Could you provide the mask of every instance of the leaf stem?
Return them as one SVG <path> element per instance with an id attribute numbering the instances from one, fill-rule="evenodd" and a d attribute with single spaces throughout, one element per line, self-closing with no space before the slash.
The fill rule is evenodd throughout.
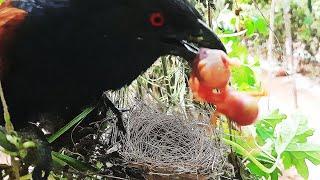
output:
<path id="1" fill-rule="evenodd" d="M 14 128 L 11 122 L 7 104 L 5 98 L 2 86 L 1 79 L 0 81 L 0 97 L 3 109 L 5 124 L 6 131 L 9 133 L 15 130 L 14 129 Z"/>
<path id="2" fill-rule="evenodd" d="M 259 169 L 268 174 L 272 173 L 277 167 L 278 163 L 280 159 L 280 158 L 279 154 L 274 164 L 271 168 L 268 168 L 266 167 L 262 164 L 249 152 L 240 145 L 232 141 L 225 138 L 223 138 L 224 142 L 229 145 L 235 148 L 240 151 L 243 156 L 245 156 L 255 164 Z"/>

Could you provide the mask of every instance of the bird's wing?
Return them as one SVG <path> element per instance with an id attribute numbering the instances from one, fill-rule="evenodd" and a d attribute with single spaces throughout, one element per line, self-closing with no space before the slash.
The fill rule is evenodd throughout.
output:
<path id="1" fill-rule="evenodd" d="M 11 1 L 5 1 L 0 7 L 0 48 L 3 42 L 4 44 L 4 40 L 8 38 L 8 36 L 12 36 L 13 31 L 14 31 L 16 26 L 20 24 L 25 18 L 27 14 L 27 12 L 23 10 L 12 6 L 10 2 Z M 1 55 L 1 51 L 0 49 L 0 53 Z"/>
<path id="2" fill-rule="evenodd" d="M 43 13 L 43 9 L 50 8 L 48 9 L 62 8 L 67 6 L 70 4 L 70 0 L 11 0 L 11 4 L 15 7 L 21 9 L 22 9 L 29 13 L 34 13 L 38 15 L 39 13 Z"/>
<path id="3" fill-rule="evenodd" d="M 15 30 L 18 25 L 24 20 L 27 14 L 27 12 L 21 9 L 16 8 L 11 5 L 11 1 L 8 0 L 6 1 L 0 5 L 0 78 L 1 80 L 8 67 L 8 63 L 6 63 L 6 61 L 3 56 L 5 50 L 10 40 L 14 35 Z"/>

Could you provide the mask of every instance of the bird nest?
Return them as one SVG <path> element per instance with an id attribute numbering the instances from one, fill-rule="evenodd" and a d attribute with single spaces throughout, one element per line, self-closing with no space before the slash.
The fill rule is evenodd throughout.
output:
<path id="1" fill-rule="evenodd" d="M 169 115 L 147 105 L 142 103 L 137 103 L 130 112 L 126 123 L 127 133 L 123 138 L 123 146 L 120 153 L 126 163 L 134 167 L 138 167 L 143 169 L 150 175 L 175 175 L 192 174 L 209 176 L 215 178 L 224 176 L 233 177 L 233 167 L 227 162 L 227 155 L 229 148 L 222 143 L 220 139 L 220 135 L 219 131 L 210 131 L 198 121 L 192 121 L 179 114 Z"/>

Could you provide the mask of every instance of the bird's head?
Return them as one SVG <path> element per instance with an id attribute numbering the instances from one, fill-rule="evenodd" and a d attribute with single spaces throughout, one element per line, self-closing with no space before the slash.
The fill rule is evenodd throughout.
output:
<path id="1" fill-rule="evenodd" d="M 161 44 L 165 51 L 165 53 L 181 56 L 187 60 L 192 60 L 198 51 L 198 47 L 204 47 L 226 51 L 225 47 L 217 36 L 204 22 L 201 16 L 195 8 L 186 0 L 156 0 L 152 1 L 148 0 L 140 0 L 138 4 L 143 9 L 145 23 L 144 27 L 148 31 L 144 31 L 146 36 L 155 36 Z"/>
<path id="2" fill-rule="evenodd" d="M 140 41 L 145 41 L 150 43 L 150 48 L 155 47 L 160 47 L 161 55 L 166 55 L 168 54 L 180 56 L 189 61 L 193 60 L 198 51 L 198 47 L 203 47 L 222 50 L 226 52 L 225 47 L 217 36 L 203 21 L 201 16 L 195 8 L 190 3 L 185 0 L 137 0 L 135 1 L 130 1 L 127 10 L 129 20 L 126 28 L 122 29 L 125 31 L 132 30 L 135 38 Z"/>

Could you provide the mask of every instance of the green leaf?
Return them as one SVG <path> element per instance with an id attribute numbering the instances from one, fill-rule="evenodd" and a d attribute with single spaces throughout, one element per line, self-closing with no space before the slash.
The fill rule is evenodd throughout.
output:
<path id="1" fill-rule="evenodd" d="M 307 138 L 312 136 L 313 135 L 315 130 L 313 129 L 308 129 L 308 130 L 303 133 L 304 134 L 296 135 L 296 136 L 293 141 L 295 143 L 303 143 L 307 142 Z"/>
<path id="2" fill-rule="evenodd" d="M 257 147 L 255 143 L 254 137 L 250 135 L 250 136 L 243 134 L 238 133 L 240 132 L 234 131 L 230 134 L 235 134 L 232 137 L 234 142 L 235 142 L 240 145 L 245 149 L 249 151 L 254 155 L 256 151 L 252 151 L 255 149 L 257 149 Z M 225 138 L 230 139 L 230 137 L 227 133 Z M 241 152 L 236 149 L 234 150 L 239 154 L 241 154 Z"/>
<path id="3" fill-rule="evenodd" d="M 279 109 L 276 109 L 278 110 L 274 110 L 269 116 L 263 118 L 263 120 L 267 121 L 269 125 L 273 128 L 275 128 L 277 124 L 278 124 L 284 120 L 288 118 L 287 117 L 286 115 L 279 112 Z"/>
<path id="4" fill-rule="evenodd" d="M 306 163 L 304 159 L 295 159 L 295 165 L 298 172 L 304 179 L 308 179 L 309 173 L 309 171 Z"/>
<path id="5" fill-rule="evenodd" d="M 307 179 L 309 172 L 308 173 L 308 168 L 305 161 L 307 159 L 315 165 L 319 165 L 320 163 L 320 154 L 319 150 L 318 152 L 311 151 L 313 152 L 297 151 L 285 151 L 282 155 L 282 161 L 284 165 L 285 169 L 289 169 L 290 167 L 295 166 L 299 174 L 306 179 Z"/>
<path id="6" fill-rule="evenodd" d="M 268 178 L 269 176 L 270 175 L 264 172 L 257 166 L 253 163 L 251 162 L 249 162 L 246 166 L 249 170 L 251 174 L 253 174 L 259 177 L 264 177 Z"/>
<path id="7" fill-rule="evenodd" d="M 306 164 L 306 158 L 311 162 L 316 165 L 320 165 L 320 145 L 318 145 L 307 142 L 307 138 L 313 135 L 314 131 L 313 129 L 308 128 L 308 122 L 306 117 L 298 113 L 297 113 L 292 116 L 292 118 L 284 121 L 277 125 L 276 128 L 277 139 L 275 143 L 275 149 L 279 154 L 284 148 L 284 152 L 281 155 L 282 160 L 285 168 L 287 169 L 293 166 L 295 166 L 298 172 L 303 178 L 307 179 L 309 175 L 308 168 Z"/>
<path id="8" fill-rule="evenodd" d="M 249 19 L 246 19 L 244 23 L 245 27 L 247 30 L 246 34 L 248 35 L 246 36 L 250 36 L 254 34 L 255 30 L 255 28 L 253 20 L 248 18 Z"/>
<path id="9" fill-rule="evenodd" d="M 307 156 L 307 159 L 315 165 L 320 165 L 320 153 L 319 151 L 317 152 L 306 152 Z"/>
<path id="10" fill-rule="evenodd" d="M 293 115 L 293 118 L 298 120 L 299 124 L 298 130 L 297 131 L 297 135 L 300 135 L 305 133 L 308 129 L 308 119 L 306 118 L 307 117 L 299 113 L 297 113 Z"/>
<path id="11" fill-rule="evenodd" d="M 246 59 L 248 56 L 248 51 L 247 47 L 238 42 L 234 42 L 232 45 L 232 50 L 228 55 L 229 57 L 233 57 L 237 58 L 241 60 Z M 237 39 L 239 39 L 238 37 Z"/>
<path id="12" fill-rule="evenodd" d="M 235 25 L 236 23 L 236 18 L 232 18 L 230 21 L 231 26 L 232 25 Z"/>
<path id="13" fill-rule="evenodd" d="M 261 177 L 265 177 L 265 179 L 269 179 L 270 176 L 272 180 L 278 180 L 278 177 L 280 173 L 280 171 L 277 167 L 271 174 L 267 173 L 266 173 L 260 169 L 260 168 L 250 161 L 246 166 L 249 170 L 250 173 L 255 175 L 256 176 Z M 273 166 L 273 164 L 267 163 L 264 164 L 264 165 L 269 168 Z"/>
<path id="14" fill-rule="evenodd" d="M 52 156 L 56 163 L 63 165 L 65 163 L 79 171 L 91 171 L 95 172 L 98 171 L 97 169 L 89 165 L 88 164 L 73 158 L 63 154 L 61 154 L 57 152 L 52 151 Z"/>
<path id="15" fill-rule="evenodd" d="M 258 32 L 264 35 L 267 35 L 268 33 L 268 27 L 264 19 L 262 18 L 257 18 L 256 22 L 255 23 L 256 29 L 257 27 Z"/>
<path id="16" fill-rule="evenodd" d="M 72 127 L 83 120 L 83 119 L 95 108 L 91 107 L 86 109 L 85 110 L 71 121 L 62 128 L 60 129 L 55 133 L 48 138 L 48 142 L 51 143 L 61 136 L 63 134 Z"/>
<path id="17" fill-rule="evenodd" d="M 276 126 L 275 134 L 276 134 L 275 146 L 275 150 L 278 155 L 280 155 L 285 151 L 287 147 L 291 142 L 295 136 L 298 130 L 299 123 L 298 119 L 296 119 L 292 118 L 294 119 L 287 119 L 283 121 Z"/>
<path id="18" fill-rule="evenodd" d="M 286 151 L 298 151 L 313 152 L 311 151 L 316 152 L 320 152 L 320 145 L 317 145 L 306 142 L 307 143 L 290 143 L 286 149 Z"/>
<path id="19" fill-rule="evenodd" d="M 304 152 L 300 151 L 295 151 L 297 152 L 291 152 L 292 156 L 296 159 L 303 159 L 304 160 L 307 156 L 308 155 Z"/>
<path id="20" fill-rule="evenodd" d="M 271 180 L 278 180 L 279 178 L 280 173 L 281 175 L 281 171 L 277 168 L 278 169 L 274 169 L 276 170 L 274 171 L 270 174 L 271 178 Z"/>
<path id="21" fill-rule="evenodd" d="M 307 25 L 311 25 L 313 22 L 313 17 L 311 16 L 306 16 L 303 21 L 303 24 Z"/>
<path id="22" fill-rule="evenodd" d="M 292 157 L 291 159 L 292 154 L 291 156 L 290 152 L 285 152 L 282 154 L 282 158 L 283 164 L 285 169 L 288 169 L 292 167 L 293 166 Z"/>
<path id="23" fill-rule="evenodd" d="M 274 129 L 272 129 L 272 127 L 268 124 L 261 121 L 261 123 L 257 124 L 256 127 L 256 132 L 258 136 L 257 137 L 257 142 L 258 140 L 259 144 L 263 144 L 267 142 L 266 141 L 267 139 L 271 139 L 274 138 Z"/>
<path id="24" fill-rule="evenodd" d="M 307 138 L 313 135 L 314 131 L 313 129 L 308 128 L 308 119 L 303 115 L 299 113 L 295 113 L 292 118 L 297 120 L 299 123 L 298 128 L 296 134 L 296 135 L 292 141 L 292 143 L 305 143 L 307 142 Z"/>
<path id="25" fill-rule="evenodd" d="M 8 141 L 6 132 L 5 131 L 1 126 L 0 133 L 0 145 L 3 149 L 4 148 L 5 151 L 13 152 L 17 152 L 18 150 L 16 146 Z"/>
<path id="26" fill-rule="evenodd" d="M 231 81 L 233 85 L 235 85 L 238 89 L 243 91 L 244 90 L 248 90 L 253 87 L 255 86 L 256 82 L 254 71 L 249 67 L 245 65 L 243 65 L 241 66 L 236 68 L 232 68 L 232 77 Z"/>
<path id="27" fill-rule="evenodd" d="M 265 117 L 264 117 L 256 123 L 256 133 L 258 134 L 257 139 L 260 144 L 264 144 L 267 139 L 272 139 L 276 136 L 274 136 L 274 132 L 276 125 L 283 121 L 283 120 L 287 118 L 287 116 L 279 113 L 279 110 L 275 110 L 269 115 Z"/>

